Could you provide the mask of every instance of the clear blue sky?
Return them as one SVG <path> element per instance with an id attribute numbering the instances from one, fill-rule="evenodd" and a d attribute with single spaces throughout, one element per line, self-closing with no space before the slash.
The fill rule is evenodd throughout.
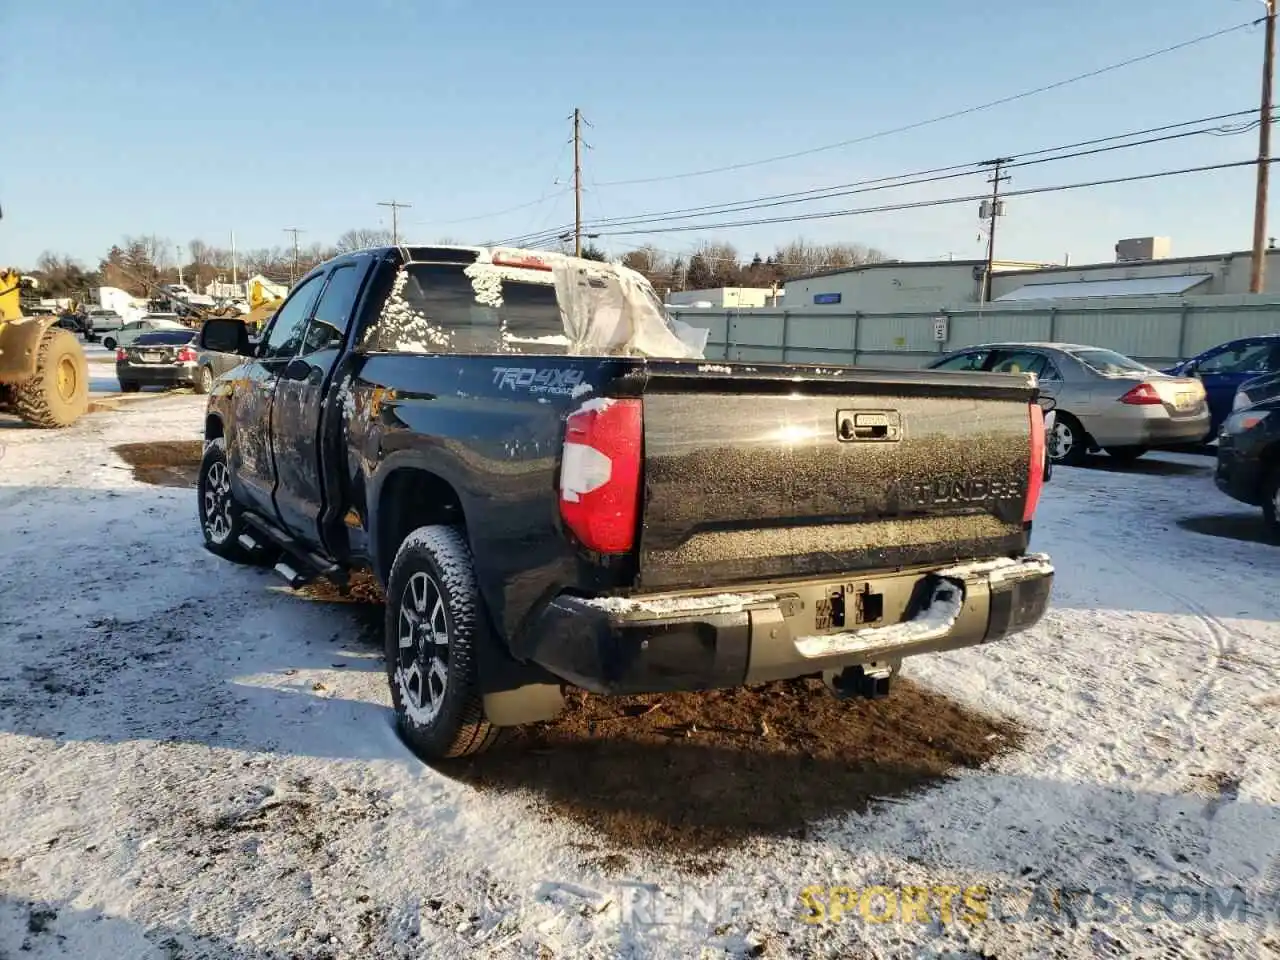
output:
<path id="1" fill-rule="evenodd" d="M 1073 3 L 805 0 L 760 5 L 718 0 L 618 4 L 583 0 L 379 0 L 333 1 L 0 0 L 4 42 L 0 79 L 9 120 L 0 178 L 0 263 L 31 264 L 43 249 L 69 253 L 90 264 L 124 234 L 155 233 L 182 244 L 193 238 L 224 244 L 233 229 L 240 248 L 285 244 L 284 226 L 303 227 L 303 241 L 330 241 L 347 228 L 384 223 L 386 198 L 413 203 L 401 222 L 411 239 L 479 242 L 571 221 L 571 195 L 485 221 L 455 222 L 537 199 L 565 187 L 572 170 L 567 116 L 579 105 L 592 123 L 585 160 L 588 218 L 728 201 L 1016 153 L 1256 106 L 1263 32 L 1256 27 L 1027 100 L 850 147 L 720 175 L 625 187 L 605 182 L 671 174 L 786 153 L 909 123 L 1060 79 L 1257 17 L 1264 9 L 1257 0 L 1078 0 Z M 1245 249 L 1251 240 L 1252 170 L 1248 169 L 1010 201 L 997 255 L 1011 259 L 1110 260 L 1115 239 L 1151 234 L 1172 236 L 1175 255 Z M 796 237 L 864 242 L 903 258 L 979 256 L 976 204 L 808 223 L 654 236 L 657 246 L 681 252 L 702 238 L 728 239 L 748 254 Z M 1013 189 L 1254 157 L 1257 133 L 1177 142 L 1019 170 Z M 852 198 L 850 207 L 938 197 L 982 189 L 977 179 Z M 650 238 L 606 240 L 615 253 Z"/>

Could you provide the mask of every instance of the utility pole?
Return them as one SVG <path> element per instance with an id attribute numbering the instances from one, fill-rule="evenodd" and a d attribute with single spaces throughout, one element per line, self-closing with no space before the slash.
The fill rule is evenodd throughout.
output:
<path id="1" fill-rule="evenodd" d="M 235 237 L 234 231 L 231 231 L 230 235 L 232 282 L 233 286 L 237 285 L 238 281 L 237 272 L 237 259 Z"/>
<path id="2" fill-rule="evenodd" d="M 284 228 L 284 232 L 293 234 L 293 257 L 290 280 L 291 287 L 296 280 L 299 262 L 299 246 L 298 237 L 299 233 L 304 232 L 300 228 L 292 227 Z"/>
<path id="3" fill-rule="evenodd" d="M 582 221 L 582 214 L 581 159 L 580 155 L 581 137 L 581 112 L 579 108 L 575 108 L 573 118 L 574 175 L 575 210 L 574 248 L 576 257 L 581 257 L 582 251 L 581 227 Z"/>
<path id="4" fill-rule="evenodd" d="M 182 246 L 176 246 L 177 256 L 177 264 L 178 282 L 179 286 L 184 285 L 182 262 Z"/>
<path id="5" fill-rule="evenodd" d="M 401 207 L 406 209 L 411 208 L 411 204 L 390 200 L 392 201 L 378 202 L 378 206 L 390 207 L 392 212 L 392 231 L 393 235 L 392 239 L 393 245 L 398 245 L 399 240 L 398 231 L 398 211 Z"/>
<path id="6" fill-rule="evenodd" d="M 1265 281 L 1265 253 L 1269 180 L 1269 169 L 1271 160 L 1270 141 L 1272 118 L 1272 90 L 1275 53 L 1275 40 L 1277 7 L 1276 0 L 1263 0 L 1266 6 L 1264 56 L 1260 110 L 1259 141 L 1259 152 L 1256 176 L 1256 194 L 1250 289 L 1251 293 L 1262 293 Z"/>
<path id="7" fill-rule="evenodd" d="M 1013 158 L 998 158 L 981 164 L 993 168 L 993 175 L 989 181 L 992 185 L 992 197 L 983 206 L 979 214 L 988 220 L 988 230 L 986 264 L 983 280 L 981 302 L 985 303 L 991 300 L 997 218 L 1001 213 L 999 193 L 1001 183 L 1009 181 L 1011 177 L 1001 174 L 1002 166 L 1011 162 Z"/>
<path id="8" fill-rule="evenodd" d="M 578 257 L 582 256 L 582 191 L 581 147 L 591 145 L 582 139 L 581 130 L 582 125 L 593 126 L 582 116 L 580 108 L 575 108 L 572 118 L 573 124 L 574 176 L 575 212 L 574 223 L 574 255 Z"/>

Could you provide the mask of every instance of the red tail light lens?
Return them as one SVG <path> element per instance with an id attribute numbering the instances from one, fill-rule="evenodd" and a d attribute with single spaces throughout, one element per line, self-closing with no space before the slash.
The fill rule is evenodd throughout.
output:
<path id="1" fill-rule="evenodd" d="M 123 348 L 118 348 L 116 352 L 116 361 L 123 361 L 127 359 L 127 351 Z"/>
<path id="2" fill-rule="evenodd" d="M 641 399 L 598 399 L 590 401 L 567 418 L 560 482 L 560 512 L 566 525 L 586 548 L 601 553 L 626 553 L 634 547 L 639 511 L 643 426 Z"/>
<path id="3" fill-rule="evenodd" d="M 178 351 L 177 358 L 177 362 L 196 362 L 197 358 L 197 352 L 189 346 L 184 346 Z"/>
<path id="4" fill-rule="evenodd" d="M 1120 398 L 1122 403 L 1134 405 L 1155 405 L 1164 403 L 1154 386 L 1149 383 L 1140 383 Z"/>
<path id="5" fill-rule="evenodd" d="M 1046 453 L 1046 440 L 1044 424 L 1044 412 L 1037 403 L 1031 403 L 1030 408 L 1030 458 L 1026 500 L 1024 510 L 1023 523 L 1030 522 L 1033 517 L 1043 490 Z"/>

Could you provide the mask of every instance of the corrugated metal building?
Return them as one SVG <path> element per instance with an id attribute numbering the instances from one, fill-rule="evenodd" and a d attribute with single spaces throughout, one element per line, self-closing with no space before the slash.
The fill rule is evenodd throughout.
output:
<path id="1" fill-rule="evenodd" d="M 975 302 L 979 299 L 985 260 L 956 260 L 952 261 L 885 262 L 827 271 L 787 281 L 785 305 L 790 309 L 807 309 L 811 307 L 831 307 L 873 312 L 916 307 L 930 309 L 946 305 Z M 1043 264 L 1012 261 L 996 261 L 993 272 L 998 277 L 1006 273 L 1022 274 Z"/>
<path id="2" fill-rule="evenodd" d="M 1250 255 L 1247 251 L 1216 255 L 1064 266 L 998 261 L 992 279 L 992 300 L 1003 303 L 1031 301 L 1137 297 L 1219 296 L 1249 293 Z M 984 261 L 889 262 L 815 274 L 788 282 L 786 306 L 791 309 L 830 307 L 868 312 L 959 307 L 980 302 Z M 1280 293 L 1280 250 L 1270 250 L 1267 258 L 1266 293 Z"/>

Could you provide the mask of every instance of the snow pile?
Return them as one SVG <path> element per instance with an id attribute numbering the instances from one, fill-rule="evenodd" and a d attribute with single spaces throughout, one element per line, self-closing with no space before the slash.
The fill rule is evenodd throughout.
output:
<path id="1" fill-rule="evenodd" d="M 595 598 L 583 601 L 586 606 L 617 614 L 640 614 L 664 616 L 679 614 L 726 614 L 740 612 L 750 605 L 776 600 L 774 595 L 765 593 L 751 594 L 736 594 L 726 593 L 708 596 L 633 599 L 620 597 Z"/>

